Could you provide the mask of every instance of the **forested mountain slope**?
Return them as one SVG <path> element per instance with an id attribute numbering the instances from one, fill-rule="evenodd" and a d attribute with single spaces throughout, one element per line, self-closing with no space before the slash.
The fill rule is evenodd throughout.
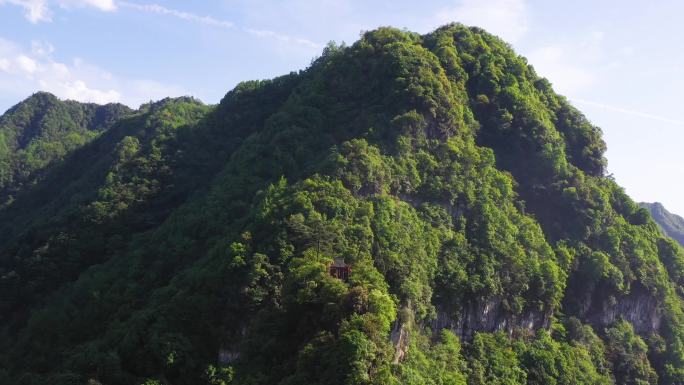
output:
<path id="1" fill-rule="evenodd" d="M 102 132 L 108 129 L 113 123 L 132 111 L 129 108 L 120 104 L 110 104 L 102 106 L 71 101 L 62 101 L 48 93 L 40 92 L 35 94 L 13 107 L 0 117 L 0 205 L 10 204 L 13 198 L 28 183 L 34 182 L 39 176 L 40 171 L 55 161 L 59 160 L 71 151 L 83 145 Z"/>
<path id="2" fill-rule="evenodd" d="M 684 219 L 678 215 L 671 213 L 659 202 L 651 203 L 642 202 L 638 204 L 649 211 L 655 221 L 661 228 L 667 236 L 672 238 L 679 242 L 680 245 L 684 245 Z"/>
<path id="3" fill-rule="evenodd" d="M 71 151 L 37 182 L 0 211 L 0 369 L 0 383 L 15 384 L 599 384 L 684 384 L 684 317 L 681 300 L 684 266 L 684 253 L 605 172 L 601 132 L 561 96 L 503 41 L 479 29 L 453 24 L 423 36 L 387 27 L 368 32 L 350 47 L 329 45 L 307 70 L 266 81 L 242 82 L 216 106 L 206 106 L 190 98 L 169 99 L 141 107 L 77 150 Z M 347 281 L 331 276 L 329 268 L 334 258 L 343 258 L 352 268 Z"/>

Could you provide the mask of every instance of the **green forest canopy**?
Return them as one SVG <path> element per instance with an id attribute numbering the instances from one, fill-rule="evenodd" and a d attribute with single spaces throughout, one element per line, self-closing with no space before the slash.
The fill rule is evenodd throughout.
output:
<path id="1" fill-rule="evenodd" d="M 104 122 L 73 118 L 64 108 L 45 125 L 9 123 L 29 114 L 22 103 L 0 118 L 0 165 L 13 192 L 0 211 L 0 384 L 509 384 L 684 384 L 684 316 L 681 303 L 684 263 L 682 248 L 661 233 L 651 218 L 605 172 L 604 144 L 600 132 L 506 43 L 479 29 L 452 23 L 424 36 L 387 27 L 367 32 L 352 46 L 329 45 L 308 69 L 270 80 L 242 82 L 213 107 L 189 98 L 167 99 L 130 111 L 121 106 Z M 347 282 L 330 276 L 327 266 L 340 255 L 353 267 Z M 10 138 L 27 136 L 41 151 L 27 150 Z M 44 127 L 45 134 L 30 134 L 35 127 Z"/>

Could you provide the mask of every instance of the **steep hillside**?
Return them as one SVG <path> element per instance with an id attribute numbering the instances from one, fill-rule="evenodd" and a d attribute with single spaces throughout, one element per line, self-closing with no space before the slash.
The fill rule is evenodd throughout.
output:
<path id="1" fill-rule="evenodd" d="M 190 98 L 168 99 L 141 108 L 54 165 L 34 187 L 18 194 L 13 204 L 0 210 L 0 369 L 1 384 L 509 384 L 684 384 L 684 318 L 681 301 L 684 253 L 605 172 L 601 133 L 502 41 L 479 29 L 450 24 L 424 36 L 387 27 L 369 31 L 350 47 L 329 45 L 308 69 L 271 80 L 244 82 L 228 93 L 218 106 L 206 106 Z M 335 258 L 351 267 L 347 280 L 329 272 Z"/>
<path id="2" fill-rule="evenodd" d="M 668 212 L 660 202 L 650 203 L 642 202 L 638 204 L 649 211 L 656 222 L 667 236 L 676 240 L 680 245 L 684 245 L 684 219 L 678 215 Z"/>
<path id="3" fill-rule="evenodd" d="M 102 106 L 71 101 L 62 101 L 48 93 L 41 92 L 33 95 L 10 109 L 0 117 L 0 205 L 6 204 L 28 183 L 35 182 L 39 172 L 54 161 L 62 158 L 69 152 L 85 144 L 101 132 L 105 131 L 115 122 L 132 111 L 129 108 L 120 104 L 110 104 Z"/>

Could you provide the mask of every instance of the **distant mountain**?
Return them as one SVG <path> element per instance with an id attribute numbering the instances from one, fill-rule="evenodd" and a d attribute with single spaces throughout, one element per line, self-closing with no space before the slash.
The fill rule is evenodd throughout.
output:
<path id="1" fill-rule="evenodd" d="M 387 27 L 366 32 L 352 46 L 329 45 L 308 68 L 270 80 L 240 82 L 218 105 L 206 105 L 192 98 L 164 99 L 132 111 L 120 106 L 99 107 L 58 101 L 42 93 L 3 116 L 5 174 L 15 192 L 13 203 L 0 207 L 0 385 L 195 385 L 406 385 L 684 385 L 684 253 L 605 171 L 605 144 L 599 131 L 506 43 L 478 28 L 451 24 L 424 35 Z M 18 185 L 16 175 L 40 175 Z M 110 119 L 96 119 L 103 108 Z"/>
<path id="2" fill-rule="evenodd" d="M 45 92 L 38 92 L 11 108 L 0 117 L 0 205 L 4 204 L 21 189 L 23 185 L 36 178 L 38 172 L 75 149 L 90 141 L 101 132 L 105 131 L 114 123 L 124 116 L 131 113 L 131 109 L 121 104 L 98 105 L 90 103 L 81 103 L 73 101 L 61 101 L 53 95 Z"/>
<path id="3" fill-rule="evenodd" d="M 669 212 L 661 203 L 657 202 L 653 203 L 642 202 L 638 204 L 649 211 L 655 221 L 660 227 L 666 235 L 674 239 L 684 246 L 684 218 L 678 215 Z"/>

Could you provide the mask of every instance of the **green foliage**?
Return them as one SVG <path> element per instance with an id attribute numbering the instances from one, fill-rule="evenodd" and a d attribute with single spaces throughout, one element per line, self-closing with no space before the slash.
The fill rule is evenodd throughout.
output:
<path id="1" fill-rule="evenodd" d="M 522 369 L 516 353 L 507 337 L 501 333 L 491 334 L 477 333 L 469 347 L 468 358 L 468 385 L 511 385 L 526 384 L 527 373 Z"/>
<path id="2" fill-rule="evenodd" d="M 62 102 L 40 93 L 0 117 L 0 193 L 4 194 L 0 219 L 0 384 L 86 383 L 261 384 L 503 384 L 684 384 L 684 316 L 680 299 L 684 267 L 681 249 L 661 234 L 647 215 L 605 173 L 601 134 L 505 43 L 479 29 L 452 24 L 424 36 L 387 27 L 367 32 L 352 47 L 329 45 L 308 69 L 271 80 L 242 82 L 215 107 L 185 97 L 142 105 L 140 110 Z M 332 277 L 328 269 L 336 257 L 352 267 L 347 281 Z M 648 312 L 634 316 L 634 306 Z"/>
<path id="3" fill-rule="evenodd" d="M 639 336 L 635 334 L 631 324 L 622 320 L 606 331 L 608 360 L 613 364 L 613 374 L 617 383 L 629 385 L 637 385 L 656 384 L 658 376 L 652 368 L 647 357 L 648 348 L 646 344 Z"/>
<path id="4" fill-rule="evenodd" d="M 217 367 L 213 365 L 209 365 L 205 372 L 206 379 L 208 385 L 229 385 L 233 379 L 234 373 L 231 367 Z"/>
<path id="5" fill-rule="evenodd" d="M 403 384 L 458 385 L 466 385 L 466 363 L 461 354 L 461 345 L 457 337 L 447 330 L 442 330 L 439 335 L 439 339 L 431 347 L 428 341 L 417 341 L 409 348 L 408 355 L 398 374 L 398 380 Z M 418 343 L 427 345 L 422 348 Z"/>
<path id="6" fill-rule="evenodd" d="M 652 216 L 654 220 L 662 230 L 664 234 L 677 241 L 680 245 L 684 245 L 684 219 L 677 215 L 669 212 L 664 208 L 662 204 L 658 202 L 652 203 L 643 203 L 638 203 L 644 210 L 639 211 L 639 214 L 648 218 L 648 212 Z M 681 250 L 671 245 L 662 244 L 662 246 L 670 256 L 669 257 L 670 263 L 676 263 L 681 265 L 681 262 L 676 262 L 672 260 L 674 256 L 671 254 L 681 254 Z M 676 259 L 681 261 L 682 257 L 678 255 Z"/>
<path id="7" fill-rule="evenodd" d="M 596 364 L 592 359 L 592 352 L 590 351 L 593 347 L 581 344 L 570 344 L 556 341 L 544 330 L 540 330 L 534 340 L 528 343 L 516 343 L 521 364 L 527 373 L 527 384 L 550 385 L 568 385 L 575 384 L 608 385 L 612 383 L 610 377 L 599 371 Z"/>
<path id="8" fill-rule="evenodd" d="M 11 197 L 19 192 L 28 184 L 35 183 L 40 177 L 39 172 L 54 162 L 62 159 L 69 153 L 89 142 L 100 133 L 108 129 L 117 121 L 133 111 L 120 104 L 111 104 L 103 106 L 92 104 L 83 104 L 71 101 L 62 102 L 49 93 L 37 93 L 8 110 L 0 119 L 0 207 L 11 203 Z"/>

